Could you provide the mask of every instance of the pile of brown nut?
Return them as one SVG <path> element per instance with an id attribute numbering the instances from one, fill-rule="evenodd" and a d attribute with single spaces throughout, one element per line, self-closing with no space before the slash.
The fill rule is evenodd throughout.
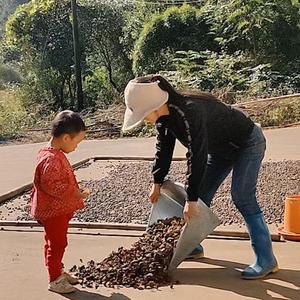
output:
<path id="1" fill-rule="evenodd" d="M 76 276 L 80 279 L 82 286 L 98 288 L 102 284 L 107 287 L 113 287 L 120 286 L 131 287 L 139 289 L 150 289 L 165 285 L 169 283 L 168 268 L 171 258 L 182 228 L 184 224 L 183 220 L 179 218 L 169 218 L 171 219 L 161 220 L 150 227 L 147 231 L 138 241 L 134 243 L 130 249 L 119 248 L 116 252 L 112 252 L 106 259 L 99 263 L 91 261 L 84 265 L 78 267 L 74 266 L 71 271 L 76 272 Z"/>

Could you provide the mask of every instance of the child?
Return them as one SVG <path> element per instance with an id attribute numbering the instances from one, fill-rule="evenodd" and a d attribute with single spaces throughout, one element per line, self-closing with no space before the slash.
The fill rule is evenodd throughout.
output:
<path id="1" fill-rule="evenodd" d="M 48 144 L 39 151 L 34 178 L 34 184 L 31 201 L 31 214 L 39 223 L 43 225 L 45 234 L 45 244 L 44 248 L 45 264 L 48 270 L 49 278 L 49 283 L 48 290 L 59 293 L 70 293 L 76 290 L 71 284 L 77 284 L 78 280 L 62 270 L 62 260 L 67 243 L 67 236 L 68 224 L 75 211 L 84 207 L 83 198 L 87 197 L 89 193 L 88 191 L 81 192 L 70 164 L 64 153 L 69 153 L 75 150 L 78 144 L 84 139 L 86 128 L 84 122 L 78 114 L 69 110 L 66 110 L 59 113 L 55 118 L 52 124 L 51 139 Z"/>

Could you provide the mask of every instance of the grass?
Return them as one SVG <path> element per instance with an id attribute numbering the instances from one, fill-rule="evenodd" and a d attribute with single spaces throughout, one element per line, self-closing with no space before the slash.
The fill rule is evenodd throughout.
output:
<path id="1" fill-rule="evenodd" d="M 279 101 L 272 101 L 264 103 L 255 103 L 247 105 L 245 109 L 255 121 L 260 123 L 264 127 L 278 127 L 300 122 L 300 97 L 296 97 L 294 98 L 289 98 L 283 99 Z"/>
<path id="2" fill-rule="evenodd" d="M 292 102 L 270 110 L 267 112 L 266 117 L 263 123 L 263 126 L 281 126 L 293 123 L 298 122 L 300 121 L 300 99 L 296 102 Z"/>
<path id="3" fill-rule="evenodd" d="M 12 90 L 0 90 L 0 142 L 8 142 L 8 141 L 25 143 L 26 142 L 37 142 L 46 141 L 49 137 L 49 131 L 29 132 L 29 129 L 34 129 L 49 128 L 51 121 L 56 113 L 52 112 L 42 117 L 38 112 L 38 105 L 31 108 L 29 113 L 25 108 L 20 100 L 18 99 L 16 91 Z M 264 127 L 283 126 L 297 122 L 300 122 L 300 97 L 296 98 L 285 99 L 278 101 L 268 101 L 265 103 L 251 103 L 242 108 L 248 112 L 252 119 L 260 123 Z M 94 129 L 105 128 L 109 129 L 113 126 L 121 126 L 123 121 L 124 107 L 120 105 L 107 110 L 85 113 L 83 115 L 87 125 L 94 124 L 94 126 L 89 126 L 89 129 Z M 135 136 L 142 137 L 153 136 L 155 133 L 155 128 L 147 123 L 136 130 L 124 136 Z M 102 138 L 109 137 L 104 133 L 93 135 L 89 138 Z"/>
<path id="4" fill-rule="evenodd" d="M 13 91 L 2 90 L 0 93 L 0 140 L 4 140 L 16 137 L 22 133 L 28 126 L 30 122 L 28 114 L 20 101 L 16 97 Z"/>

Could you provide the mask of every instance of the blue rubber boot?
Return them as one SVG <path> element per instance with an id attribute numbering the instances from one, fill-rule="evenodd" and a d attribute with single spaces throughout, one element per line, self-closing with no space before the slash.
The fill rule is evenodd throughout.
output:
<path id="1" fill-rule="evenodd" d="M 255 253 L 256 257 L 255 263 L 247 267 L 242 273 L 242 279 L 257 279 L 262 278 L 269 274 L 279 271 L 277 261 L 273 253 L 272 247 L 272 243 L 269 231 L 264 219 L 264 217 L 262 213 L 254 215 L 245 217 L 245 221 L 248 229 L 251 241 L 252 247 Z"/>
<path id="2" fill-rule="evenodd" d="M 204 250 L 202 246 L 200 245 L 198 245 L 191 253 L 186 259 L 187 260 L 194 260 L 199 259 L 203 257 L 204 257 Z"/>

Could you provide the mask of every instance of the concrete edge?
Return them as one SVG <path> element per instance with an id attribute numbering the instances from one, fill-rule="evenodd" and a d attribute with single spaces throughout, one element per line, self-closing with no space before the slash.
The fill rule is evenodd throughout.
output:
<path id="1" fill-rule="evenodd" d="M 92 158 L 94 161 L 101 160 L 114 160 L 121 161 L 125 160 L 132 161 L 152 161 L 156 158 L 153 156 L 96 156 Z M 172 161 L 185 161 L 186 159 L 186 157 L 182 156 L 177 156 L 172 158 Z"/>
<path id="2" fill-rule="evenodd" d="M 132 231 L 140 231 L 144 232 L 147 227 L 146 225 L 127 223 L 115 223 L 85 222 L 70 222 L 69 228 L 84 229 L 96 229 L 109 230 Z M 242 228 L 238 230 L 233 226 L 221 226 L 216 228 L 218 229 L 214 231 L 208 236 L 212 238 L 217 237 L 240 238 L 249 239 L 248 233 Z M 31 228 L 36 227 L 42 227 L 39 223 L 35 221 L 0 221 L 0 228 L 7 227 L 27 227 Z M 271 234 L 272 241 L 281 241 L 281 236 L 273 231 Z"/>
<path id="3" fill-rule="evenodd" d="M 92 157 L 84 159 L 76 163 L 72 164 L 72 168 L 76 169 L 80 167 L 91 160 L 97 161 L 98 160 L 117 160 L 124 161 L 122 160 L 135 161 L 150 161 L 154 160 L 154 157 L 150 156 L 98 156 L 94 156 L 96 157 Z M 8 192 L 4 194 L 0 195 L 0 203 L 4 202 L 14 197 L 18 196 L 32 188 L 33 184 L 34 183 L 30 182 L 14 190 Z M 187 159 L 184 157 L 175 157 L 171 160 L 176 161 L 184 161 Z"/>
<path id="4" fill-rule="evenodd" d="M 0 203 L 4 202 L 19 195 L 23 194 L 23 193 L 28 191 L 32 188 L 33 184 L 34 183 L 28 183 L 14 190 L 10 191 L 9 192 L 4 194 L 0 196 Z"/>

